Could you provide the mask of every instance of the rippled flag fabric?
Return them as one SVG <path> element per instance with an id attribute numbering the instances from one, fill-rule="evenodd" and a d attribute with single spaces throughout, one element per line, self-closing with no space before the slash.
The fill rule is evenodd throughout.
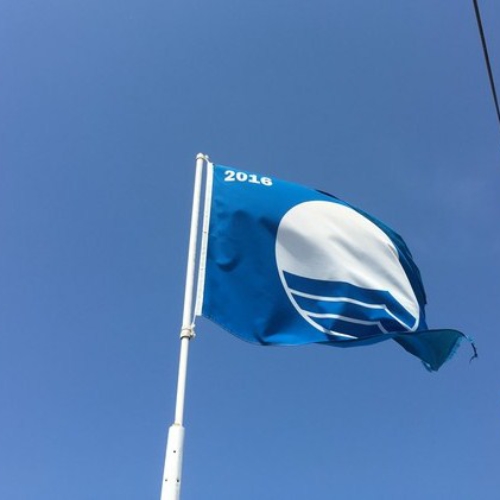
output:
<path id="1" fill-rule="evenodd" d="M 421 360 L 428 369 L 437 370 L 453 354 L 464 334 L 456 330 L 428 330 L 424 308 L 426 299 L 421 277 L 409 250 L 401 237 L 377 219 L 329 194 L 295 184 L 228 167 L 209 164 L 208 198 L 206 218 L 208 222 L 208 238 L 202 263 L 197 311 L 241 339 L 263 345 L 297 345 L 315 343 L 341 347 L 365 345 L 392 339 Z"/>

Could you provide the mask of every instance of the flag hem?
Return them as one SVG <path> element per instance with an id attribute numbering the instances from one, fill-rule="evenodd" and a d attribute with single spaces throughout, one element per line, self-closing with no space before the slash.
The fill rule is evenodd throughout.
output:
<path id="1" fill-rule="evenodd" d="M 214 169 L 213 163 L 207 161 L 207 173 L 205 189 L 204 210 L 203 216 L 202 235 L 200 247 L 199 265 L 195 307 L 194 312 L 195 316 L 201 316 L 204 296 L 207 254 L 209 232 L 213 186 L 213 173 Z"/>

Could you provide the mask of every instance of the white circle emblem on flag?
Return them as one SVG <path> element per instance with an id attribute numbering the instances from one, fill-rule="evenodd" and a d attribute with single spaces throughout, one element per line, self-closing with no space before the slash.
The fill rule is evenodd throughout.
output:
<path id="1" fill-rule="evenodd" d="M 394 331 L 414 331 L 418 326 L 420 314 L 419 304 L 408 278 L 399 260 L 397 249 L 389 237 L 375 224 L 350 207 L 338 203 L 325 201 L 312 201 L 299 204 L 290 209 L 281 219 L 278 229 L 275 246 L 277 266 L 282 284 L 293 306 L 304 319 L 316 329 L 335 336 L 339 339 L 352 339 Z"/>

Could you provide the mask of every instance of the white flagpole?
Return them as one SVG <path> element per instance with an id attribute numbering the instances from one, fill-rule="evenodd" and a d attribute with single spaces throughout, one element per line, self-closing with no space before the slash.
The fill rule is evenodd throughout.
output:
<path id="1" fill-rule="evenodd" d="M 194 336 L 193 309 L 194 281 L 195 277 L 198 228 L 203 168 L 204 162 L 209 159 L 201 153 L 196 157 L 196 168 L 194 190 L 192 207 L 191 222 L 185 290 L 182 326 L 180 336 L 181 340 L 176 403 L 174 422 L 169 429 L 161 496 L 161 500 L 179 500 L 180 496 L 184 434 L 183 420 L 189 343 Z"/>

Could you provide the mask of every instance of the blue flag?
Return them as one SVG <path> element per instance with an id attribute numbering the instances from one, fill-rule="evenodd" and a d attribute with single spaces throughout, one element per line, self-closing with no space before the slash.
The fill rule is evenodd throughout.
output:
<path id="1" fill-rule="evenodd" d="M 409 250 L 401 237 L 382 222 L 334 196 L 299 185 L 232 168 L 208 164 L 206 221 L 208 233 L 202 257 L 197 312 L 241 339 L 263 345 L 297 345 L 317 343 L 341 347 L 365 345 L 393 339 L 408 351 L 421 359 L 428 370 L 437 370 L 453 354 L 464 334 L 456 330 L 428 330 L 425 317 L 426 297 L 420 274 Z"/>

